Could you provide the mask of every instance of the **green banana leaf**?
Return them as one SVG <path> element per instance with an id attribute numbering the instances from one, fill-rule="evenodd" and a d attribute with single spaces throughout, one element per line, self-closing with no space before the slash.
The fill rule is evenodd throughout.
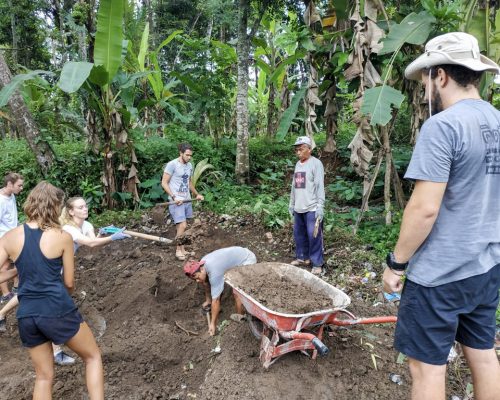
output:
<path id="1" fill-rule="evenodd" d="M 146 54 L 148 50 L 149 28 L 149 23 L 146 23 L 142 36 L 141 40 L 139 53 L 137 57 L 138 61 L 139 70 L 141 71 L 145 71 L 145 60 Z"/>
<path id="2" fill-rule="evenodd" d="M 377 53 L 380 55 L 396 52 L 406 43 L 417 45 L 423 44 L 427 39 L 432 30 L 432 24 L 436 21 L 435 17 L 425 11 L 423 11 L 418 14 L 412 13 L 405 17 L 400 24 L 393 24 L 389 33 L 383 41 L 383 48 Z"/>
<path id="3" fill-rule="evenodd" d="M 366 90 L 364 94 L 362 107 L 361 108 L 361 112 L 366 115 L 367 114 L 371 116 L 370 124 L 374 125 L 378 124 L 384 126 L 392 119 L 391 107 L 392 105 L 399 109 L 404 99 L 404 95 L 398 90 L 386 85 L 375 87 Z"/>
<path id="4" fill-rule="evenodd" d="M 162 43 L 157 47 L 156 52 L 158 53 L 160 50 L 177 36 L 183 32 L 182 30 L 177 30 L 173 32 L 165 39 L 164 39 Z"/>
<path id="5" fill-rule="evenodd" d="M 97 19 L 97 31 L 95 37 L 94 59 L 95 65 L 102 65 L 108 73 L 107 84 L 111 83 L 121 64 L 123 33 L 122 22 L 123 24 L 123 0 L 101 0 L 99 7 Z"/>
<path id="6" fill-rule="evenodd" d="M 94 65 L 94 66 L 91 71 L 89 76 L 89 80 L 93 83 L 101 87 L 105 86 L 107 84 L 108 80 L 108 73 L 103 65 Z"/>
<path id="7" fill-rule="evenodd" d="M 73 93 L 77 91 L 83 84 L 89 76 L 94 65 L 93 63 L 85 62 L 68 62 L 65 63 L 61 72 L 60 78 L 57 86 L 62 90 L 67 93 Z"/>
<path id="8" fill-rule="evenodd" d="M 5 106 L 12 95 L 25 81 L 33 79 L 42 74 L 53 75 L 51 72 L 42 70 L 35 70 L 24 74 L 20 74 L 13 77 L 11 81 L 0 90 L 0 108 Z"/>
<path id="9" fill-rule="evenodd" d="M 304 97 L 307 89 L 307 85 L 304 85 L 294 96 L 289 107 L 285 110 L 279 124 L 278 129 L 276 135 L 276 139 L 282 141 L 286 135 L 297 113 L 300 102 Z"/>

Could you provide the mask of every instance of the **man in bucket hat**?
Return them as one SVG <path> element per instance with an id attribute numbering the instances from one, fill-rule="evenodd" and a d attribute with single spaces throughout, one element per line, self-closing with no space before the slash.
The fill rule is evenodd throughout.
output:
<path id="1" fill-rule="evenodd" d="M 324 264 L 323 253 L 323 245 L 322 222 L 324 214 L 325 193 L 324 188 L 324 170 L 322 162 L 312 155 L 312 140 L 305 135 L 297 138 L 294 144 L 294 149 L 299 159 L 295 167 L 289 202 L 289 212 L 294 221 L 293 230 L 296 258 L 290 264 L 297 266 L 311 266 L 313 274 L 320 275 Z"/>
<path id="2" fill-rule="evenodd" d="M 475 399 L 498 399 L 500 391 L 500 366 L 494 349 L 496 313 L 500 283 L 500 112 L 479 97 L 478 84 L 484 71 L 499 73 L 498 64 L 480 54 L 477 40 L 467 33 L 455 32 L 438 36 L 427 43 L 424 53 L 406 68 L 405 74 L 408 79 L 422 79 L 431 116 L 422 126 L 405 178 L 415 180 L 415 187 L 404 213 L 399 238 L 393 253 L 387 255 L 387 266 L 383 275 L 384 291 L 393 292 L 403 289 L 395 335 L 395 348 L 409 357 L 409 365 L 413 383 L 412 399 L 445 399 L 445 382 L 447 357 L 455 340 L 460 343 L 472 372 Z M 406 272 L 404 287 L 401 278 Z"/>
<path id="3" fill-rule="evenodd" d="M 211 317 L 209 327 L 209 333 L 212 337 L 216 332 L 217 321 L 220 310 L 220 301 L 224 286 L 224 273 L 231 268 L 253 264 L 257 263 L 255 254 L 248 249 L 236 246 L 216 250 L 206 255 L 200 260 L 190 259 L 184 266 L 184 273 L 190 278 L 204 285 L 205 291 L 205 301 L 202 305 L 202 308 L 207 311 L 211 311 Z M 244 312 L 241 302 L 235 296 L 235 303 L 237 314 L 242 316 Z"/>

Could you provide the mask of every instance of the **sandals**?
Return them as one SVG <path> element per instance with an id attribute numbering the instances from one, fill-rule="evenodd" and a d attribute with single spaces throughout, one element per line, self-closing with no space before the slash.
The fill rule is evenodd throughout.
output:
<path id="1" fill-rule="evenodd" d="M 317 276 L 321 276 L 323 272 L 323 268 L 318 266 L 317 267 L 313 267 L 311 271 L 312 274 Z"/>
<path id="2" fill-rule="evenodd" d="M 308 260 L 294 259 L 290 264 L 294 266 L 310 266 L 312 261 Z"/>

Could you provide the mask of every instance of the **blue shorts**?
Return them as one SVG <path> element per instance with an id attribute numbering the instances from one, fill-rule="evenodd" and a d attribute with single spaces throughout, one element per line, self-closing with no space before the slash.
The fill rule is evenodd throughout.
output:
<path id="1" fill-rule="evenodd" d="M 80 328 L 80 324 L 84 321 L 78 309 L 76 309 L 61 317 L 25 317 L 18 319 L 18 325 L 19 333 L 23 346 L 30 348 L 35 347 L 49 341 L 57 345 L 63 344 L 67 342 L 76 335 Z"/>
<path id="2" fill-rule="evenodd" d="M 412 358 L 425 363 L 436 365 L 442 365 L 446 364 L 449 352 L 455 340 L 460 343 L 470 348 L 484 350 L 493 348 L 495 341 L 496 311 L 499 301 L 500 275 L 500 263 L 486 273 L 461 280 L 434 287 L 424 287 L 407 279 L 404 286 L 399 307 L 394 346 L 398 351 Z"/>
<path id="3" fill-rule="evenodd" d="M 176 224 L 186 221 L 186 219 L 189 219 L 193 217 L 192 203 L 183 203 L 180 205 L 175 205 L 177 204 L 171 205 L 169 207 L 169 212 L 174 221 L 175 225 Z"/>

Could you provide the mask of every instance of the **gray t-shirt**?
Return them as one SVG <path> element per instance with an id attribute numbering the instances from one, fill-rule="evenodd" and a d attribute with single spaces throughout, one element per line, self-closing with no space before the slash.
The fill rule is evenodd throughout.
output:
<path id="1" fill-rule="evenodd" d="M 290 205 L 295 212 L 302 213 L 312 211 L 316 211 L 318 205 L 323 206 L 325 202 L 324 179 L 324 170 L 322 161 L 312 156 L 304 163 L 298 161 L 295 167 L 294 175 L 291 188 Z"/>
<path id="2" fill-rule="evenodd" d="M 211 295 L 212 299 L 216 299 L 222 294 L 224 287 L 224 273 L 228 270 L 235 267 L 246 265 L 255 264 L 256 260 L 255 254 L 246 248 L 235 246 L 216 250 L 206 255 L 201 259 L 205 261 L 204 267 L 207 273 L 211 288 Z"/>
<path id="3" fill-rule="evenodd" d="M 456 281 L 484 273 L 500 262 L 500 112 L 487 102 L 480 100 L 468 99 L 460 101 L 426 121 L 423 125 L 405 177 L 409 179 L 436 182 L 447 183 L 441 206 L 435 223 L 429 235 L 410 260 L 407 277 L 413 282 L 430 287 Z"/>
<path id="4" fill-rule="evenodd" d="M 174 196 L 179 197 L 186 200 L 191 199 L 189 187 L 189 181 L 193 173 L 193 166 L 189 162 L 185 164 L 180 162 L 178 158 L 167 163 L 167 164 L 163 172 L 168 174 L 172 177 L 169 182 L 169 186 Z"/>

